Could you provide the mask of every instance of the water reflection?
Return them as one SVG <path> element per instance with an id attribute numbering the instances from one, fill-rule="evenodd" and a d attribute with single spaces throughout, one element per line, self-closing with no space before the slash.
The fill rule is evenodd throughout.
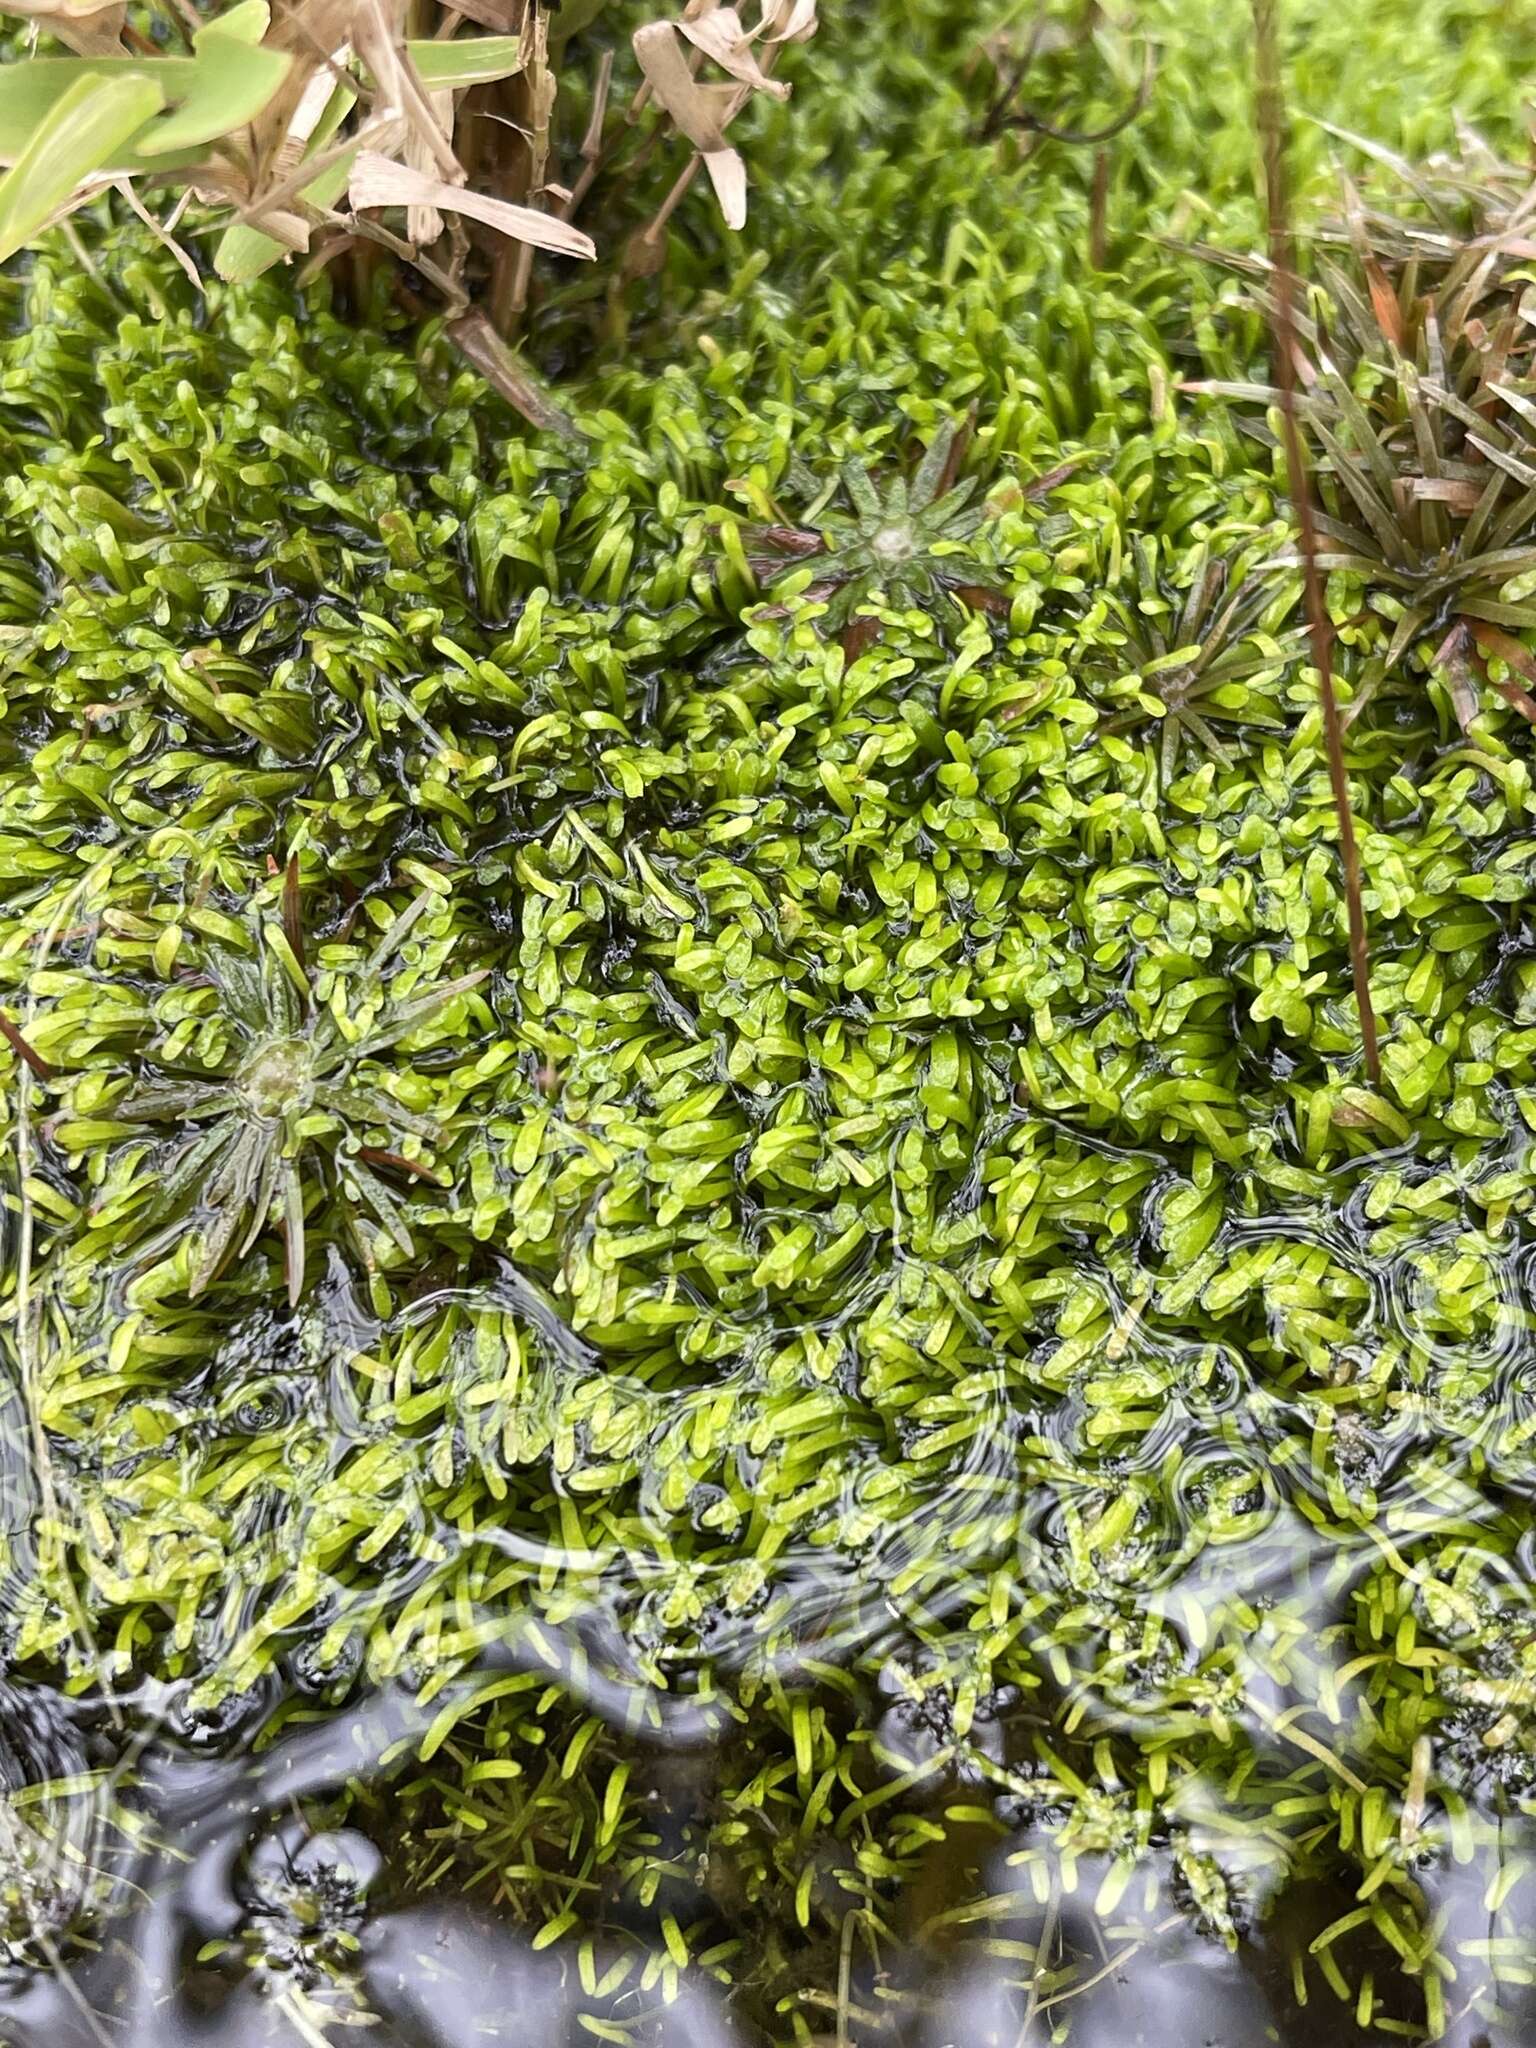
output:
<path id="1" fill-rule="evenodd" d="M 568 1329 L 546 1291 L 509 1267 L 471 1286 L 426 1287 L 391 1318 L 371 1313 L 339 1266 L 297 1319 L 234 1306 L 206 1368 L 141 1400 L 126 1438 L 57 1465 L 99 1613 L 52 1627 L 141 1626 L 132 1577 L 159 1543 L 195 1572 L 172 1637 L 181 1674 L 121 1690 L 126 1656 L 68 1702 L 21 1668 L 0 1694 L 0 1778 L 11 1968 L 0 1990 L 0 2033 L 15 2048 L 339 2041 L 881 2044 L 1321 2043 L 1430 2038 L 1468 2048 L 1536 2039 L 1527 1939 L 1536 1870 L 1536 1593 L 1527 1506 L 1535 1370 L 1525 1248 L 1460 1215 L 1395 1243 L 1351 1199 L 1337 1212 L 1239 1217 L 1188 1272 L 1080 1263 L 1053 1295 L 1028 1355 L 999 1356 L 983 1310 L 914 1259 L 879 1283 L 851 1274 L 843 1320 L 774 1334 L 827 1368 L 770 1398 L 756 1339 L 692 1376 L 620 1370 Z M 39 1631 L 36 1586 L 66 1580 L 23 1455 L 10 1455 L 18 1616 Z M 101 1526 L 102 1477 L 159 1456 L 179 1476 L 152 1531 Z M 201 1488 L 232 1502 L 233 1554 L 209 1558 Z M 40 1344 L 79 1342 L 80 1304 L 39 1323 Z M 876 1379 L 922 1369 L 908 1410 Z M 905 1488 L 891 1494 L 893 1413 Z"/>
<path id="2" fill-rule="evenodd" d="M 290 1735 L 264 1752 L 211 1763 L 161 1743 L 143 1751 L 135 1805 L 169 1849 L 145 1846 L 123 1884 L 133 1903 L 106 1922 L 103 1939 L 0 1979 L 0 2029 L 13 2048 L 250 2048 L 368 2040 L 401 2048 L 467 2048 L 467 2044 L 625 2042 L 665 2048 L 744 2048 L 765 2038 L 769 2018 L 700 1967 L 668 1973 L 662 1916 L 622 1915 L 565 1947 L 542 1945 L 509 1919 L 456 1897 L 404 1897 L 390 1866 L 386 1801 L 376 1809 L 380 1839 L 329 1820 L 369 1752 L 393 1747 L 412 1710 L 403 1697 L 348 1725 Z M 1220 2048 L 1419 2037 L 1419 2016 L 1402 1994 L 1402 1963 L 1443 1973 L 1444 2009 L 1435 2037 L 1459 2048 L 1515 2048 L 1536 2030 L 1528 1940 L 1529 1900 L 1518 1895 L 1532 1849 L 1528 1828 L 1466 1858 L 1429 1808 L 1414 1818 L 1416 1876 L 1435 1941 L 1417 1965 L 1393 1950 L 1344 1886 L 1275 1884 L 1254 1855 L 1236 1924 L 1224 1905 L 1212 1917 L 1211 1873 L 1241 1868 L 1219 1786 L 1177 1852 L 1153 1846 L 1128 1884 L 1105 1853 L 1063 1859 L 1050 1824 L 1039 1816 L 1005 1836 L 960 1816 L 936 1831 L 904 1901 L 900 1943 L 855 1913 L 843 1922 L 832 1983 L 805 1988 L 797 2039 L 906 2048 L 1013 2048 L 1068 2039 L 1079 2048 L 1199 2042 Z M 1301 1957 L 1335 1953 L 1359 1988 L 1347 2001 L 1304 1989 Z M 675 1924 L 706 1902 L 680 1884 L 669 1902 Z"/>

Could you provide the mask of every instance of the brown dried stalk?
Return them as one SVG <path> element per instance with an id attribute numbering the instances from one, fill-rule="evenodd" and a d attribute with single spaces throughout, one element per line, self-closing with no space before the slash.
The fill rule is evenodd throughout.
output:
<path id="1" fill-rule="evenodd" d="M 1332 630 L 1326 607 L 1311 481 L 1297 418 L 1296 389 L 1296 262 L 1287 173 L 1287 119 L 1281 79 L 1275 0 L 1253 0 L 1257 111 L 1263 157 L 1269 252 L 1274 279 L 1270 303 L 1275 385 L 1278 391 L 1290 496 L 1297 525 L 1309 635 L 1318 681 L 1347 905 L 1351 967 L 1366 1069 L 1373 1084 L 1380 1083 L 1378 1032 L 1369 986 L 1369 944 L 1363 907 L 1361 866 L 1348 787 L 1342 729 L 1331 662 Z"/>
<path id="2" fill-rule="evenodd" d="M 584 437 L 574 421 L 555 401 L 543 383 L 500 336 L 485 311 L 476 307 L 449 322 L 445 331 L 453 345 L 502 397 L 535 428 L 553 432 L 578 445 Z"/>
<path id="3" fill-rule="evenodd" d="M 21 1031 L 7 1015 L 0 1011 L 0 1034 L 9 1044 L 13 1051 L 40 1080 L 49 1081 L 55 1078 L 55 1069 L 29 1043 Z"/>

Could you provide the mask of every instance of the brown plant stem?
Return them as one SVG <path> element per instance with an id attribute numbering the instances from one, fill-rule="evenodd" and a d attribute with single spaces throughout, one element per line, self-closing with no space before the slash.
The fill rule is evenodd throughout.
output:
<path id="1" fill-rule="evenodd" d="M 444 332 L 469 363 L 535 428 L 554 432 L 577 444 L 584 438 L 573 419 L 554 400 L 543 383 L 504 341 L 483 309 L 475 308 L 448 323 Z"/>
<path id="2" fill-rule="evenodd" d="M 561 218 L 572 219 L 597 177 L 604 158 L 604 129 L 611 86 L 613 63 L 613 51 L 604 51 L 593 93 L 593 104 L 588 126 L 579 151 L 582 161 L 582 169 L 568 196 L 559 209 Z"/>
<path id="3" fill-rule="evenodd" d="M 1341 721 L 1332 672 L 1332 627 L 1327 613 L 1310 476 L 1297 417 L 1296 370 L 1296 265 L 1287 173 L 1287 122 L 1281 77 L 1275 0 L 1253 0 L 1257 110 L 1263 157 L 1269 252 L 1272 268 L 1271 321 L 1275 384 L 1278 389 L 1289 490 L 1298 531 L 1309 638 L 1318 681 L 1348 914 L 1350 960 L 1366 1070 L 1373 1084 L 1380 1084 L 1380 1062 L 1377 1025 L 1369 987 L 1369 944 L 1363 907 L 1361 865 L 1350 800 Z"/>
<path id="4" fill-rule="evenodd" d="M 1478 674 L 1515 709 L 1536 725 L 1536 700 L 1510 679 L 1496 680 L 1491 677 L 1484 656 L 1497 657 L 1510 669 L 1536 684 L 1536 660 L 1523 644 L 1491 623 L 1463 617 L 1458 625 L 1476 646 L 1470 650 Z"/>
<path id="5" fill-rule="evenodd" d="M 19 1028 L 4 1013 L 0 1011 L 0 1033 L 18 1056 L 39 1080 L 49 1081 L 55 1078 L 56 1070 L 29 1043 Z"/>
<path id="6" fill-rule="evenodd" d="M 1102 271 L 1107 268 L 1107 210 L 1111 161 L 1108 147 L 1100 147 L 1096 152 L 1091 192 L 1089 249 L 1090 263 L 1095 270 Z"/>

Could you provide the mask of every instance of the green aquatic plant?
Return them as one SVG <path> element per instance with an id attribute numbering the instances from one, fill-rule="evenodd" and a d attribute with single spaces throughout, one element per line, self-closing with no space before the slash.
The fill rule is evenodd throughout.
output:
<path id="1" fill-rule="evenodd" d="M 910 604 L 851 665 L 796 598 L 752 611 L 749 577 L 711 560 L 732 480 L 787 490 L 793 441 L 743 349 L 657 379 L 617 366 L 584 411 L 601 463 L 513 427 L 443 354 L 406 352 L 260 287 L 230 329 L 146 311 L 184 289 L 171 262 L 119 239 L 99 257 L 133 314 L 46 260 L 12 296 L 55 315 L 7 339 L 10 533 L 38 558 L 6 720 L 32 743 L 0 759 L 0 987 L 39 1070 L 0 1048 L 28 1085 L 32 1267 L 7 1274 L 0 1351 L 44 1432 L 58 1512 L 6 1582 L 18 1661 L 87 1678 L 105 1641 L 120 1669 L 195 1689 L 199 1727 L 234 1735 L 275 1695 L 283 1728 L 387 1686 L 421 1702 L 389 1825 L 415 1883 L 470 1884 L 549 1943 L 603 1955 L 620 1917 L 635 1984 L 725 1973 L 775 2042 L 877 2003 L 924 1899 L 960 1944 L 1002 1927 L 1015 1991 L 1062 2020 L 1104 1960 L 1048 1903 L 1073 1897 L 1115 1954 L 1164 1925 L 1246 1926 L 1280 1893 L 1367 1882 L 1383 1922 L 1418 1945 L 1435 1924 L 1386 1838 L 1426 1723 L 1452 1725 L 1467 1812 L 1472 1860 L 1493 1841 L 1475 1761 L 1503 1710 L 1460 1687 L 1501 1677 L 1459 1644 L 1461 1586 L 1510 1568 L 1519 1518 L 1468 1506 L 1486 1471 L 1519 1476 L 1524 1408 L 1495 1400 L 1530 1194 L 1517 1167 L 1536 1075 L 1528 940 L 1533 798 L 1510 714 L 1495 706 L 1476 763 L 1361 719 L 1347 738 L 1368 852 L 1386 1040 L 1379 1090 L 1354 1073 L 1325 759 L 1310 691 L 1285 662 L 1241 680 L 1263 718 L 1169 793 L 1119 715 L 1131 628 L 1172 635 L 1194 589 L 1215 622 L 1274 548 L 1273 480 L 1232 425 L 1161 416 L 1072 470 L 1045 511 L 998 502 L 994 577 L 1008 609 L 951 630 Z M 158 1182 L 210 1139 L 203 1181 L 253 1127 L 300 1186 L 309 1254 L 386 1247 L 362 1289 L 333 1255 L 290 1313 L 257 1255 L 258 1157 L 213 1286 L 196 1195 L 146 1228 Z M 1018 341 L 978 408 L 977 471 L 1049 476 L 1068 461 L 1045 406 L 1002 388 L 1032 360 Z M 407 938 L 304 937 L 267 860 L 275 842 L 382 928 L 401 888 L 430 891 Z M 814 373 L 820 436 L 880 463 L 906 415 L 847 422 L 853 326 Z M 1310 1997 L 1383 1979 L 1360 1925 L 1312 1953 L 1332 1907 L 1295 1941 Z M 48 420 L 90 422 L 102 386 L 118 394 L 119 440 L 50 446 Z M 358 1163 L 398 1202 L 412 1258 L 348 1182 Z M 437 979 L 492 958 L 502 973 L 492 1014 Z M 132 521 L 106 517 L 107 482 L 153 475 Z M 1408 1645 L 1403 1611 L 1438 1572 L 1451 1586 Z M 956 293 L 967 319 L 1009 283 L 988 268 Z M 196 492 L 197 544 L 155 530 Z M 1114 331 L 1127 380 L 1148 333 Z M 1445 1939 L 1470 1992 L 1489 1968 Z"/>
<path id="2" fill-rule="evenodd" d="M 1292 650 L 1291 565 L 1243 636 L 1253 572 L 1276 556 L 1277 476 L 1258 401 L 1190 403 L 1191 361 L 1250 380 L 1259 324 L 1209 305 L 1207 273 L 1144 229 L 1253 235 L 1251 123 L 1214 0 L 1152 7 L 1164 84 L 1116 146 L 1116 269 L 1084 270 L 1088 167 L 1052 145 L 1026 166 L 971 143 L 948 0 L 844 15 L 858 84 L 806 94 L 739 261 L 677 245 L 597 359 L 548 303 L 536 331 L 585 440 L 528 431 L 477 385 L 434 326 L 361 329 L 281 274 L 206 298 L 143 232 L 78 224 L 96 276 L 53 247 L 0 283 L 5 601 L 0 762 L 0 1004 L 40 1066 L 0 1045 L 12 1228 L 0 1299 L 8 1495 L 4 1651 L 35 1682 L 178 1703 L 165 1739 L 264 1758 L 287 1804 L 287 1752 L 339 1759 L 327 1833 L 361 1825 L 390 1851 L 377 1899 L 451 1890 L 534 1944 L 589 2035 L 644 2042 L 666 2000 L 721 1996 L 754 2044 L 927 2036 L 988 2001 L 974 2030 L 1092 2040 L 1168 1959 L 1264 2003 L 1221 2036 L 1521 2034 L 1531 1857 L 1528 1572 L 1533 1383 L 1524 1334 L 1536 1107 L 1535 798 L 1521 717 L 1494 693 L 1465 738 L 1406 661 L 1342 735 L 1361 836 L 1383 1038 L 1380 1085 L 1361 1075 L 1320 706 Z M 964 474 L 991 524 L 931 546 L 932 579 L 891 596 L 855 663 L 787 577 L 763 606 L 727 505 L 807 507 L 802 577 L 862 520 L 839 464 L 886 482 L 975 408 Z M 294 1125 L 309 1284 L 287 1305 L 278 1238 L 246 1207 L 209 1282 L 197 1202 L 145 1229 L 157 1182 L 204 1137 L 270 1116 L 335 1017 L 345 1081 L 432 1125 L 310 1106 Z M 280 1874 L 242 1890 L 209 1968 L 246 1963 L 318 2033 L 373 1999 L 364 1906 Z M 1384 132 L 1508 97 L 1489 28 L 1449 0 L 1426 0 L 1421 100 L 1336 10 L 1297 43 L 1313 95 Z M 1340 698 L 1358 702 L 1395 629 L 1388 601 L 1333 572 Z M 1163 777 L 1158 660 L 1172 691 L 1241 595 L 1210 690 Z M 150 1089 L 198 1083 L 239 1102 L 201 1120 L 116 1114 L 139 1066 Z M 498 976 L 365 1055 L 368 1031 L 483 962 Z M 349 1184 L 350 1161 L 383 1148 L 412 1257 Z M 280 915 L 269 848 L 294 848 L 319 915 L 301 945 Z M 211 965 L 286 980 L 242 1036 Z M 366 998 L 367 954 L 418 887 L 432 900 Z"/>
<path id="3" fill-rule="evenodd" d="M 1299 656 L 1300 630 L 1286 624 L 1295 604 L 1294 591 L 1277 591 L 1262 565 L 1239 564 L 1236 571 L 1201 547 L 1169 577 L 1158 574 L 1156 543 L 1138 539 L 1122 587 L 1104 599 L 1105 625 L 1094 629 L 1092 662 L 1111 660 L 1120 668 L 1105 690 L 1111 704 L 1131 693 L 1133 707 L 1108 716 L 1102 730 L 1116 734 L 1153 723 L 1163 785 L 1170 784 L 1183 749 L 1231 766 L 1235 755 L 1218 733 L 1230 725 L 1233 744 L 1280 726 L 1272 688 Z"/>
<path id="4" fill-rule="evenodd" d="M 951 421 L 934 434 L 910 479 L 897 473 L 882 481 L 857 460 L 849 461 L 798 524 L 754 527 L 744 538 L 759 551 L 755 566 L 770 576 L 769 593 L 785 571 L 773 572 L 785 559 L 811 567 L 813 591 L 827 600 L 826 624 L 836 632 L 849 628 L 858 612 L 876 598 L 932 608 L 942 596 L 963 588 L 984 589 L 991 574 L 976 561 L 967 545 L 988 519 L 987 506 L 976 503 L 977 479 L 955 480 L 966 442 Z M 847 509 L 834 503 L 839 482 Z"/>
<path id="5" fill-rule="evenodd" d="M 114 1123 L 153 1131 L 179 1125 L 183 1133 L 150 1153 L 139 1171 L 149 1196 L 133 1217 L 136 1230 L 163 1244 L 167 1232 L 190 1222 L 198 1242 L 187 1276 L 188 1293 L 201 1293 L 231 1256 L 247 1253 L 274 1215 L 281 1219 L 290 1303 L 297 1303 L 304 1287 L 307 1201 L 319 1190 L 342 1196 L 353 1236 L 368 1254 L 369 1238 L 359 1220 L 364 1211 L 407 1258 L 414 1248 L 400 1201 L 384 1175 L 436 1183 L 437 1174 L 419 1149 L 440 1135 L 430 1120 L 416 1115 L 373 1076 L 381 1059 L 485 979 L 484 969 L 392 1001 L 385 985 L 404 943 L 432 898 L 423 896 L 391 923 L 368 958 L 353 972 L 327 975 L 327 998 L 318 1000 L 291 892 L 286 927 L 253 921 L 249 949 L 210 944 L 200 962 L 200 983 L 216 998 L 212 1014 L 196 1034 L 184 1023 L 145 1050 L 130 1088 L 110 1106 Z"/>

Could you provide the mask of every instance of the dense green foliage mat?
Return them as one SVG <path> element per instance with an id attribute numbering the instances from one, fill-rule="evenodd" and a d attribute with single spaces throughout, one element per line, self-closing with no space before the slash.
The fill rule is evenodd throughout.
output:
<path id="1" fill-rule="evenodd" d="M 1257 247 L 1246 17 L 1228 3 L 1144 10 L 1160 59 L 1146 110 L 1109 145 L 1096 235 L 1091 149 L 975 141 L 988 101 L 969 8 L 834 8 L 784 110 L 756 113 L 754 218 L 734 242 L 701 207 L 657 280 L 556 290 L 532 338 L 582 433 L 532 436 L 428 327 L 352 324 L 281 278 L 201 296 L 139 227 L 87 231 L 93 267 L 53 247 L 0 283 L 4 533 L 0 575 L 0 994 L 4 1007 L 5 1650 L 15 1676 L 87 1694 L 163 1680 L 183 1736 L 276 1735 L 398 1684 L 423 1703 L 416 1725 L 341 1804 L 387 1832 L 397 1884 L 459 1888 L 576 1955 L 590 2036 L 634 2041 L 683 1983 L 715 1985 L 760 2039 L 909 2039 L 951 1967 L 1011 1986 L 1008 2027 L 1066 2038 L 1117 1961 L 1228 1943 L 1282 2025 L 1320 2003 L 1342 2038 L 1519 2036 L 1536 1767 L 1529 1133 L 1536 1122 L 1531 730 L 1496 694 L 1466 717 L 1424 643 L 1384 663 L 1402 607 L 1353 570 L 1331 582 L 1348 741 L 1384 1045 L 1380 1087 L 1363 1075 L 1315 682 L 1305 659 L 1281 470 L 1261 407 L 1182 387 L 1264 378 L 1265 330 L 1238 278 L 1189 246 Z M 1516 110 L 1504 66 L 1530 9 L 1376 4 L 1292 24 L 1296 105 L 1417 158 L 1451 145 L 1458 113 L 1505 146 Z M 1069 125 L 1111 117 L 1139 76 L 1141 40 L 1110 25 L 1040 56 L 1035 105 Z M 1367 160 L 1308 123 L 1296 139 L 1310 219 Z M 348 2001 L 346 1942 L 310 1942 L 282 1964 L 316 2012 Z"/>

